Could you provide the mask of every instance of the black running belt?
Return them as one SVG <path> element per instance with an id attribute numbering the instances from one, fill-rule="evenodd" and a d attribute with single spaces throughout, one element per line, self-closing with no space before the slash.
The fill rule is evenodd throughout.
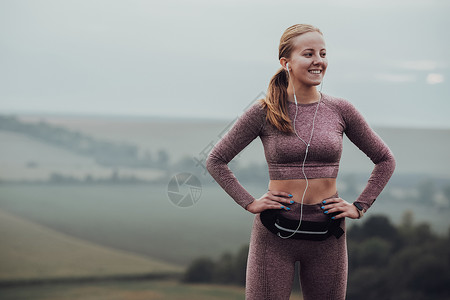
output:
<path id="1" fill-rule="evenodd" d="M 318 240 L 316 241 L 324 240 L 333 234 L 337 239 L 341 237 L 344 232 L 344 230 L 340 227 L 341 219 L 334 220 L 330 218 L 334 215 L 332 214 L 328 215 L 328 220 L 323 222 L 306 221 L 302 220 L 300 228 L 297 231 L 299 220 L 291 219 L 286 218 L 279 213 L 278 210 L 270 209 L 262 212 L 259 216 L 263 225 L 270 231 L 275 234 L 280 236 L 288 236 L 295 232 L 291 237 L 295 239 Z"/>

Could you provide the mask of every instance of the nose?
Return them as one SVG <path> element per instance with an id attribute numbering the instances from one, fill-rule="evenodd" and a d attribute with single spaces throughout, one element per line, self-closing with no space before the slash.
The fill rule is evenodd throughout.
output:
<path id="1" fill-rule="evenodd" d="M 323 58 L 319 55 L 320 56 L 316 56 L 313 62 L 314 65 L 319 65 L 323 63 L 324 59 L 325 58 Z"/>

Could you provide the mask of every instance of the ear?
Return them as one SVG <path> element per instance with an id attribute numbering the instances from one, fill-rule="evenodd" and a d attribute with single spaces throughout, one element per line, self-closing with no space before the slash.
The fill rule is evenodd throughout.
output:
<path id="1" fill-rule="evenodd" d="M 285 57 L 281 57 L 283 58 L 280 58 L 280 63 L 283 68 L 287 71 L 287 69 L 286 65 L 288 62 L 286 58 Z"/>

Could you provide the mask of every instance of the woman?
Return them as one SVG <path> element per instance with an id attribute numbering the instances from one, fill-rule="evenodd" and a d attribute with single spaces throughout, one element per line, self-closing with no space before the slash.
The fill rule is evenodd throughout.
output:
<path id="1" fill-rule="evenodd" d="M 327 67 L 326 48 L 322 33 L 318 28 L 304 24 L 296 24 L 286 29 L 280 40 L 279 53 L 280 68 L 270 81 L 266 98 L 258 100 L 248 108 L 210 152 L 206 163 L 208 171 L 224 190 L 241 206 L 255 215 L 251 236 L 246 278 L 246 299 L 289 299 L 294 275 L 295 262 L 300 261 L 300 279 L 304 299 L 345 299 L 347 280 L 347 253 L 345 229 L 345 218 L 359 219 L 370 207 L 386 185 L 395 168 L 395 160 L 389 148 L 371 128 L 351 103 L 344 99 L 324 94 L 315 88 L 322 83 Z M 342 149 L 343 133 L 374 162 L 374 168 L 365 188 L 354 202 L 350 203 L 337 195 L 336 181 Z M 268 191 L 257 200 L 246 191 L 233 174 L 227 164 L 254 139 L 259 136 L 262 141 L 268 166 L 270 179 Z"/>

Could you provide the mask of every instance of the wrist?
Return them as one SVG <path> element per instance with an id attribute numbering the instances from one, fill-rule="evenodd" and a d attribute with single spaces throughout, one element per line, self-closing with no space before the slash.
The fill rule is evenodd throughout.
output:
<path id="1" fill-rule="evenodd" d="M 252 201 L 246 205 L 245 205 L 244 209 L 248 211 L 251 211 L 249 209 L 252 205 L 254 202 L 254 200 Z"/>
<path id="2" fill-rule="evenodd" d="M 360 202 L 355 201 L 354 203 L 353 201 L 353 205 L 356 207 L 358 214 L 359 214 L 358 219 L 361 219 L 364 215 L 366 211 L 366 210 Z"/>

